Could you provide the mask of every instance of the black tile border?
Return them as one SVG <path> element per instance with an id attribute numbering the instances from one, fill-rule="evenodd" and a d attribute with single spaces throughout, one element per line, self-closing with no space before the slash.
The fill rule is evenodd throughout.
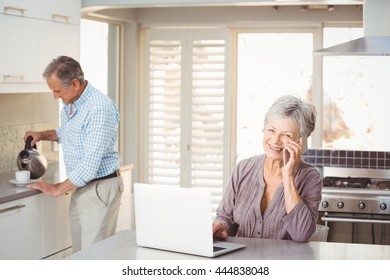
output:
<path id="1" fill-rule="evenodd" d="M 348 168 L 388 169 L 390 169 L 390 152 L 384 151 L 365 151 L 343 150 L 315 149 L 309 149 L 302 157 L 305 161 L 315 166 L 345 167 Z"/>

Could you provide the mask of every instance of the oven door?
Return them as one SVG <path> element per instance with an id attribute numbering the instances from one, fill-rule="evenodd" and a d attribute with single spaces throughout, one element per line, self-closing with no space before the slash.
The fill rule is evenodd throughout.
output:
<path id="1" fill-rule="evenodd" d="M 355 213 L 327 212 L 320 212 L 319 214 L 321 222 L 329 227 L 329 234 L 328 241 L 335 242 L 360 243 L 371 244 L 389 244 L 390 240 L 386 240 L 386 231 L 390 223 L 390 215 L 369 214 Z"/>

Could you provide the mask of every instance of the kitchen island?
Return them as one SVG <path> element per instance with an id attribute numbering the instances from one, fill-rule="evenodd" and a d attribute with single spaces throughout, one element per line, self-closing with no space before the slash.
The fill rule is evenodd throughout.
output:
<path id="1" fill-rule="evenodd" d="M 295 260 L 337 260 L 341 259 L 346 260 L 390 260 L 390 246 L 384 245 L 375 245 L 323 242 L 317 242 L 313 241 L 304 243 L 299 243 L 288 240 L 280 240 L 251 238 L 229 237 L 227 241 L 245 244 L 246 248 L 212 259 L 221 260 L 286 260 L 290 259 Z M 140 247 L 136 245 L 136 232 L 133 230 L 124 230 L 111 237 L 91 246 L 90 248 L 80 251 L 67 257 L 67 259 L 74 260 L 197 260 L 195 259 L 204 260 L 208 258 L 153 249 Z"/>

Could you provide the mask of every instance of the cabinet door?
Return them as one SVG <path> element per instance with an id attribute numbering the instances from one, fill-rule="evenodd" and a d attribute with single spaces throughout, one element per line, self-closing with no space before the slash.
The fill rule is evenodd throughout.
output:
<path id="1" fill-rule="evenodd" d="M 39 21 L 38 30 L 39 30 L 38 34 L 39 42 L 40 42 L 38 50 L 38 67 L 41 77 L 44 70 L 49 63 L 56 57 L 60 55 L 66 55 L 71 57 L 79 61 L 80 45 L 80 30 L 78 25 L 60 23 L 43 21 Z"/>
<path id="2" fill-rule="evenodd" d="M 28 260 L 39 259 L 43 258 L 43 245 L 42 202 L 42 194 L 41 194 L 1 204 L 0 205 L 0 259 L 6 259 L 10 260 L 19 259 L 24 259 Z"/>
<path id="3" fill-rule="evenodd" d="M 0 14 L 0 36 L 1 40 L 0 65 L 0 82 L 12 83 L 29 82 L 36 82 L 37 78 L 37 55 L 36 57 L 38 43 L 37 24 L 35 20 L 29 18 L 9 16 Z"/>
<path id="4" fill-rule="evenodd" d="M 44 250 L 44 257 L 60 252 L 72 246 L 72 242 L 71 238 L 69 216 L 69 212 L 70 194 L 62 195 L 63 196 L 55 197 L 43 196 L 43 230 L 44 242 L 43 246 Z"/>
<path id="5" fill-rule="evenodd" d="M 42 19 L 48 20 L 52 20 L 57 22 L 68 23 L 79 24 L 80 20 L 81 10 L 81 0 L 68 0 L 64 1 L 42 0 L 38 0 L 39 6 L 38 17 Z"/>

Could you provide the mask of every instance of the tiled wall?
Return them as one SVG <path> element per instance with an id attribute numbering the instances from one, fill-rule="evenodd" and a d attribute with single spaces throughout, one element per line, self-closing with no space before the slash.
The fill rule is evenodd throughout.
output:
<path id="1" fill-rule="evenodd" d="M 53 123 L 47 123 L 16 125 L 4 126 L 0 126 L 0 171 L 7 171 L 16 170 L 17 166 L 16 162 L 19 152 L 24 149 L 25 142 L 24 144 L 23 137 L 27 130 L 31 130 L 40 131 L 44 130 L 55 129 L 58 125 L 58 121 Z M 39 150 L 44 154 L 47 159 L 49 163 L 58 161 L 59 156 L 58 152 L 52 151 L 52 147 L 51 142 L 46 141 L 42 141 L 38 146 L 37 144 Z"/>
<path id="2" fill-rule="evenodd" d="M 311 149 L 310 149 L 303 155 L 303 159 L 309 163 L 315 166 L 329 166 L 334 167 L 355 168 L 378 169 L 390 169 L 390 152 L 378 151 L 364 151 L 342 150 Z"/>

